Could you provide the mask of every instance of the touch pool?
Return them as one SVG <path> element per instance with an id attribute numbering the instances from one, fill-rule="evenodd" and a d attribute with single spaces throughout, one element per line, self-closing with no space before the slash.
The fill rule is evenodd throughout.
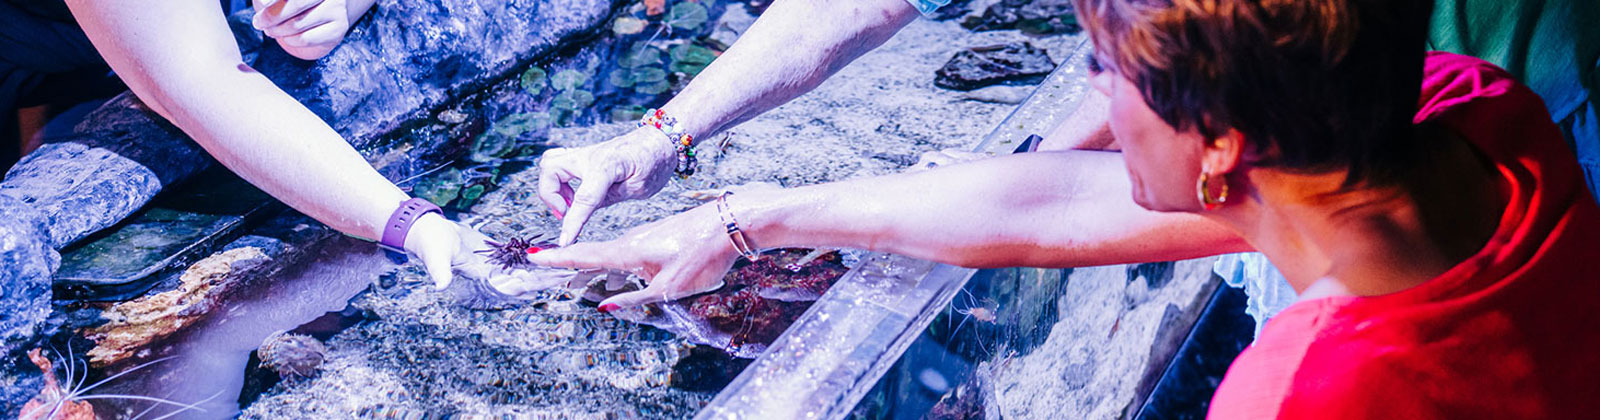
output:
<path id="1" fill-rule="evenodd" d="M 598 313 L 580 290 L 555 292 L 530 302 L 500 305 L 462 304 L 461 291 L 431 292 L 421 271 L 260 198 L 230 209 L 196 208 L 192 203 L 251 190 L 221 172 L 193 169 L 198 179 L 167 193 L 137 218 L 66 253 L 77 275 L 57 292 L 64 331 L 49 343 L 58 358 L 85 361 L 89 383 L 110 378 L 97 393 L 146 396 L 190 404 L 177 418 L 751 418 L 1036 418 L 1061 408 L 1081 418 L 1138 417 L 1217 285 L 1206 261 L 1068 270 L 1021 269 L 978 271 L 850 250 L 817 254 L 813 280 L 799 292 L 762 267 L 746 267 L 754 276 L 724 296 L 761 296 L 761 301 L 681 302 L 685 312 L 704 316 L 717 307 L 781 314 L 777 323 L 728 322 L 706 335 L 642 325 Z M 443 41 L 413 54 L 448 58 L 438 49 L 485 41 L 466 32 L 400 31 L 402 26 L 473 9 L 465 3 L 394 9 L 353 39 L 373 46 L 323 64 L 324 77 L 284 81 L 326 96 L 334 118 L 352 118 L 340 130 L 369 140 L 368 153 L 384 171 L 497 239 L 553 233 L 556 224 L 532 195 L 538 153 L 548 148 L 595 143 L 625 131 L 636 113 L 665 99 L 749 25 L 757 4 L 679 1 L 660 17 L 631 2 L 509 2 L 522 22 L 467 21 L 468 28 L 505 32 L 550 19 L 538 10 L 589 7 L 590 17 L 563 30 L 544 29 L 530 48 L 461 59 L 489 72 L 428 73 L 440 83 L 411 86 L 416 95 L 376 106 L 333 90 L 360 57 L 407 39 Z M 1055 122 L 1082 95 L 1083 36 L 969 31 L 954 21 L 921 20 L 811 93 L 732 130 L 704 155 L 703 173 L 654 197 L 597 212 L 583 240 L 606 239 L 636 225 L 697 205 L 694 192 L 761 182 L 789 186 L 899 171 L 923 152 L 953 147 L 1008 154 Z M 932 74 L 956 53 L 951 37 L 967 48 L 1028 41 L 1062 63 L 1040 86 L 997 86 L 964 93 L 935 88 Z M 104 418 L 159 417 L 173 410 L 145 400 L 96 406 Z M 1024 380 L 1028 370 L 1060 372 L 1049 380 Z M 934 124 L 943 115 L 962 115 L 970 124 Z M 149 257 L 123 268 L 95 261 L 128 262 L 123 255 Z M 796 137 L 819 139 L 803 150 L 786 143 Z M 786 259 L 812 257 L 808 250 L 784 250 Z M 142 243 L 141 230 L 165 233 Z M 274 373 L 284 365 L 315 367 Z"/>

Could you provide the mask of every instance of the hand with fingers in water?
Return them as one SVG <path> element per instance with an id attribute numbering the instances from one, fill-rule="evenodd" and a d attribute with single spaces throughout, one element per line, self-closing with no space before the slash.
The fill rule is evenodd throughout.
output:
<path id="1" fill-rule="evenodd" d="M 536 265 L 585 269 L 606 269 L 633 273 L 645 279 L 647 285 L 644 289 L 613 296 L 600 303 L 600 311 L 609 311 L 682 298 L 723 287 L 723 278 L 738 256 L 720 222 L 715 205 L 707 204 L 647 225 L 636 227 L 617 239 L 605 242 L 588 242 L 542 251 L 528 258 Z"/>
<path id="2" fill-rule="evenodd" d="M 307 60 L 315 60 L 327 55 L 341 42 L 353 23 L 372 6 L 375 0 L 263 0 L 255 5 L 256 13 L 251 25 L 277 41 L 285 51 L 296 57 Z"/>
<path id="3" fill-rule="evenodd" d="M 502 276 L 506 274 L 499 264 L 478 251 L 485 248 L 489 238 L 471 226 L 451 221 L 436 215 L 428 215 L 418 220 L 412 227 L 405 240 L 405 250 L 420 260 L 438 290 L 445 290 L 459 276 L 474 281 L 487 282 L 497 276 Z"/>
<path id="4" fill-rule="evenodd" d="M 677 164 L 674 145 L 655 128 L 641 127 L 628 133 L 605 142 L 582 147 L 554 149 L 545 152 L 539 164 L 538 196 L 562 221 L 558 244 L 563 246 L 572 245 L 588 219 L 596 209 L 623 201 L 649 197 L 662 189 L 670 178 Z"/>

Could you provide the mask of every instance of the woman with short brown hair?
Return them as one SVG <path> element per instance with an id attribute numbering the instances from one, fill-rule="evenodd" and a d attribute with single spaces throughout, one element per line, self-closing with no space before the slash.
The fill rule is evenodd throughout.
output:
<path id="1" fill-rule="evenodd" d="M 1282 267 L 1302 298 L 1267 325 L 1259 341 L 1235 362 L 1212 404 L 1212 416 L 1220 418 L 1574 418 L 1592 414 L 1595 385 L 1587 378 L 1600 364 L 1593 324 L 1598 312 L 1587 301 L 1600 287 L 1593 281 L 1600 215 L 1580 180 L 1579 170 L 1538 97 L 1497 68 L 1476 59 L 1422 51 L 1430 3 L 1418 1 L 1079 0 L 1080 11 L 1107 70 L 1093 77 L 1095 85 L 1113 98 L 1112 128 L 1124 150 L 1137 202 L 1153 210 L 1195 212 L 1228 226 Z"/>

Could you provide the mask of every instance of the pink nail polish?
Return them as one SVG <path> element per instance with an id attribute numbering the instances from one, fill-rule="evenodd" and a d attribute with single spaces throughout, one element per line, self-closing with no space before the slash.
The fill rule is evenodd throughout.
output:
<path id="1" fill-rule="evenodd" d="M 598 310 L 603 313 L 608 313 L 620 309 L 620 305 L 613 303 L 607 303 L 599 306 Z"/>

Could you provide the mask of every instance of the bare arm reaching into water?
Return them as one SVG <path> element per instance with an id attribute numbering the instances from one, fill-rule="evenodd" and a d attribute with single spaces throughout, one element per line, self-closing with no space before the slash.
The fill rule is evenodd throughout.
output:
<path id="1" fill-rule="evenodd" d="M 924 171 L 786 189 L 747 191 L 726 197 L 732 214 L 755 247 L 852 247 L 887 252 L 969 267 L 1033 266 L 1062 267 L 1180 259 L 1250 250 L 1234 232 L 1196 215 L 1158 213 L 1143 209 L 1129 199 L 1131 188 L 1120 154 L 1104 152 L 1066 151 L 1012 155 Z M 737 257 L 724 228 L 715 202 L 633 230 L 611 242 L 578 244 L 533 255 L 535 264 L 633 271 L 651 280 L 645 290 L 615 296 L 602 304 L 608 309 L 679 298 L 715 288 Z"/>
<path id="2" fill-rule="evenodd" d="M 685 126 L 686 132 L 698 141 L 804 94 L 851 61 L 884 42 L 919 15 L 905 0 L 778 0 L 725 52 L 661 109 Z M 558 149 L 547 152 L 540 163 L 539 196 L 554 213 L 564 218 L 559 244 L 571 244 L 594 209 L 621 201 L 648 197 L 661 189 L 677 166 L 672 144 L 653 129 L 639 129 L 600 144 L 571 149 Z M 582 181 L 575 191 L 567 183 Z"/>
<path id="3" fill-rule="evenodd" d="M 808 92 L 857 57 L 878 46 L 917 17 L 917 10 L 904 0 L 781 0 L 775 2 L 738 41 L 661 109 L 679 121 L 697 142 Z M 638 129 L 603 143 L 572 149 L 555 149 L 546 153 L 540 165 L 539 197 L 563 221 L 559 243 L 572 244 L 594 209 L 622 201 L 647 197 L 659 191 L 669 179 L 676 164 L 673 146 L 655 129 Z M 1047 138 L 1042 150 L 1111 147 L 1103 96 L 1092 91 L 1077 112 Z M 568 183 L 581 181 L 575 191 Z"/>
<path id="4" fill-rule="evenodd" d="M 226 167 L 290 206 L 342 232 L 364 238 L 381 238 L 384 224 L 407 195 L 373 169 L 336 131 L 258 72 L 244 64 L 217 1 L 179 0 L 156 2 L 121 0 L 69 0 L 69 7 L 105 60 L 144 103 L 177 126 Z M 460 265 L 474 257 L 462 238 L 475 236 L 436 214 L 425 216 L 413 225 L 404 247 L 421 258 L 440 287 L 452 280 L 452 265 Z M 277 0 L 281 3 L 299 3 L 295 0 Z"/>

